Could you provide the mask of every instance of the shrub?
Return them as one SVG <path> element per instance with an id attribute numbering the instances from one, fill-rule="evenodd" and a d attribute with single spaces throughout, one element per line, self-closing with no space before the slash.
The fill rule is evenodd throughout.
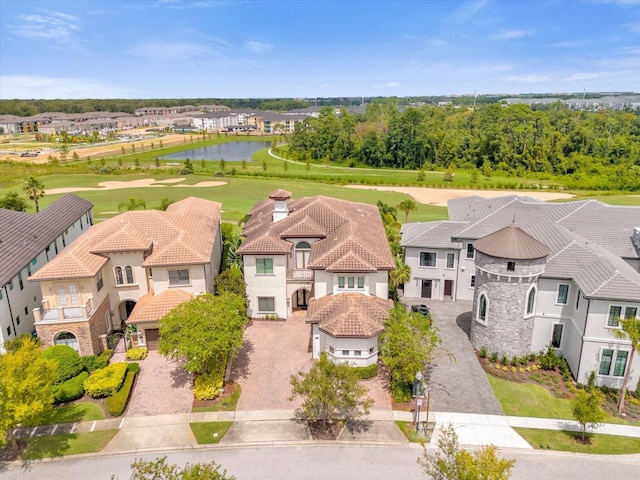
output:
<path id="1" fill-rule="evenodd" d="M 85 380 L 84 385 L 86 393 L 93 398 L 99 398 L 111 396 L 118 391 L 124 380 L 127 367 L 127 363 L 114 363 L 104 368 L 95 371 Z"/>
<path id="2" fill-rule="evenodd" d="M 541 368 L 545 370 L 552 370 L 560 364 L 560 359 L 555 353 L 555 349 L 550 342 L 548 346 L 547 351 L 542 353 L 539 359 Z"/>
<path id="3" fill-rule="evenodd" d="M 132 372 L 138 374 L 140 371 L 140 367 L 138 363 L 136 362 L 131 362 L 127 363 L 127 370 L 128 372 Z"/>
<path id="4" fill-rule="evenodd" d="M 55 361 L 57 365 L 56 372 L 56 379 L 54 380 L 54 384 L 61 383 L 80 374 L 84 367 L 82 359 L 76 350 L 66 345 L 56 345 L 50 347 L 43 351 L 42 357 L 48 359 Z"/>
<path id="5" fill-rule="evenodd" d="M 59 384 L 54 385 L 52 388 L 55 403 L 63 403 L 72 401 L 82 397 L 84 393 L 84 382 L 90 374 L 87 372 L 81 372 L 80 374 Z"/>
<path id="6" fill-rule="evenodd" d="M 378 372 L 378 364 L 374 364 L 364 367 L 353 367 L 353 368 L 357 375 L 361 379 L 368 379 L 372 378 L 376 376 Z"/>
<path id="7" fill-rule="evenodd" d="M 90 373 L 96 370 L 104 368 L 108 365 L 112 352 L 111 350 L 106 350 L 97 355 L 93 355 L 82 357 L 84 368 Z"/>
<path id="8" fill-rule="evenodd" d="M 210 400 L 216 398 L 220 393 L 223 387 L 223 371 L 221 372 L 217 372 L 202 374 L 196 378 L 194 388 L 194 395 L 197 400 Z"/>
<path id="9" fill-rule="evenodd" d="M 496 362 L 498 359 L 498 353 L 496 352 L 492 352 L 489 357 L 490 361 L 492 362 Z"/>
<path id="10" fill-rule="evenodd" d="M 518 365 L 518 357 L 514 356 L 515 357 L 512 357 L 511 361 L 511 365 L 515 367 L 516 366 Z"/>
<path id="11" fill-rule="evenodd" d="M 480 358 L 486 358 L 487 356 L 487 348 L 484 346 L 483 345 L 480 349 L 479 354 Z"/>
<path id="12" fill-rule="evenodd" d="M 137 347 L 135 348 L 130 348 L 126 353 L 126 358 L 129 360 L 142 360 L 146 358 L 148 352 L 147 347 Z"/>
<path id="13" fill-rule="evenodd" d="M 134 381 L 137 372 L 127 370 L 126 377 L 119 390 L 105 400 L 105 404 L 109 413 L 113 416 L 121 416 L 126 407 Z"/>
<path id="14" fill-rule="evenodd" d="M 392 379 L 391 386 L 391 390 L 393 401 L 400 403 L 410 401 L 412 392 L 411 391 L 411 385 L 405 382 Z"/>
<path id="15" fill-rule="evenodd" d="M 502 356 L 502 358 L 501 362 L 503 366 L 506 366 L 508 363 L 508 358 L 506 354 Z"/>

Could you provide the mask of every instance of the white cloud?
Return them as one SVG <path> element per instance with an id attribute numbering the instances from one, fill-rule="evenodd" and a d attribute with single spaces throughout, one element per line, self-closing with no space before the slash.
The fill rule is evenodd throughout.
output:
<path id="1" fill-rule="evenodd" d="M 487 0 L 466 0 L 454 10 L 448 20 L 455 23 L 460 23 L 465 22 L 473 17 L 478 12 L 488 3 Z"/>
<path id="2" fill-rule="evenodd" d="M 202 58 L 220 53 L 213 48 L 204 44 L 189 42 L 178 42 L 158 41 L 152 40 L 132 47 L 129 52 L 136 56 L 143 57 L 152 60 L 182 60 L 196 58 Z"/>
<path id="3" fill-rule="evenodd" d="M 7 26 L 15 35 L 26 38 L 38 40 L 53 41 L 66 44 L 71 44 L 77 41 L 76 35 L 80 30 L 80 18 L 60 12 L 54 12 L 44 15 L 20 15 L 17 17 L 18 23 Z"/>
<path id="4" fill-rule="evenodd" d="M 386 86 L 392 88 L 401 86 L 401 83 L 393 81 L 386 84 Z"/>
<path id="5" fill-rule="evenodd" d="M 432 46 L 437 47 L 442 47 L 448 45 L 448 42 L 445 41 L 440 39 L 433 39 L 428 43 Z"/>
<path id="6" fill-rule="evenodd" d="M 571 41 L 566 41 L 558 42 L 551 44 L 549 44 L 549 47 L 560 48 L 575 48 L 585 46 L 589 44 L 591 42 L 584 40 L 569 40 Z"/>
<path id="7" fill-rule="evenodd" d="M 536 74 L 529 74 L 527 75 L 515 75 L 506 77 L 505 80 L 511 82 L 516 82 L 529 84 L 532 83 L 537 83 L 548 82 L 552 80 L 549 76 Z"/>
<path id="8" fill-rule="evenodd" d="M 22 75 L 6 75 L 0 77 L 0 90 L 2 99 L 22 98 L 29 99 L 71 99 L 94 98 L 125 98 L 135 96 L 135 91 L 106 83 L 98 79 L 53 77 Z"/>
<path id="9" fill-rule="evenodd" d="M 574 74 L 570 76 L 563 81 L 568 82 L 587 80 L 596 78 L 599 76 L 597 73 L 585 72 L 580 72 Z"/>
<path id="10" fill-rule="evenodd" d="M 491 36 L 492 39 L 497 40 L 509 40 L 531 35 L 531 33 L 523 30 L 503 30 Z"/>
<path id="11" fill-rule="evenodd" d="M 246 41 L 243 46 L 248 50 L 255 53 L 263 53 L 269 51 L 274 47 L 271 44 L 257 41 Z"/>

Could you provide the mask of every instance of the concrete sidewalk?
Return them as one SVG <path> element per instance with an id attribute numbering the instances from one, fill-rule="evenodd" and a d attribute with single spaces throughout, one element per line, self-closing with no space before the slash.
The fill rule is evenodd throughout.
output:
<path id="1" fill-rule="evenodd" d="M 220 443 L 224 446 L 240 446 L 307 444 L 314 444 L 306 424 L 297 420 L 294 410 L 235 411 L 206 412 L 142 417 L 133 417 L 18 429 L 15 434 L 21 438 L 43 435 L 84 432 L 112 429 L 119 429 L 118 433 L 102 452 L 109 453 L 135 452 L 171 448 L 194 448 L 197 444 L 189 423 L 229 421 L 234 423 Z M 430 444 L 436 444 L 441 428 L 451 423 L 455 428 L 462 446 L 494 445 L 501 448 L 533 449 L 512 427 L 520 427 L 555 430 L 581 431 L 576 421 L 445 412 L 429 412 L 429 423 L 436 423 Z M 345 429 L 335 442 L 364 445 L 402 445 L 408 442 L 394 422 L 399 421 L 414 422 L 413 412 L 384 410 L 371 410 L 368 418 L 351 431 Z M 640 426 L 606 424 L 597 429 L 595 433 L 640 438 Z M 427 421 L 426 413 L 422 411 L 420 421 Z"/>

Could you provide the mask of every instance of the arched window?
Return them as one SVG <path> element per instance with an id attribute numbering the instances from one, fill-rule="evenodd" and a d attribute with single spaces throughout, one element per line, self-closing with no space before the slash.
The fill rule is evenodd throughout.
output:
<path id="1" fill-rule="evenodd" d="M 54 340 L 54 345 L 65 345 L 69 346 L 75 350 L 79 351 L 78 341 L 75 335 L 67 331 L 63 331 L 55 335 Z"/>
<path id="2" fill-rule="evenodd" d="M 535 300 L 536 296 L 536 290 L 535 286 L 532 286 L 528 293 L 527 299 L 526 314 L 527 315 L 532 315 L 534 311 Z"/>
<path id="3" fill-rule="evenodd" d="M 116 285 L 127 285 L 135 283 L 133 268 L 130 266 L 120 267 L 122 266 L 115 266 L 114 269 Z"/>
<path id="4" fill-rule="evenodd" d="M 483 293 L 478 297 L 477 314 L 477 320 L 482 323 L 486 324 L 487 320 L 487 315 L 488 303 L 486 295 Z"/>
<path id="5" fill-rule="evenodd" d="M 296 261 L 296 269 L 306 269 L 309 260 L 310 254 L 311 245 L 306 241 L 302 241 L 297 243 L 295 247 Z"/>

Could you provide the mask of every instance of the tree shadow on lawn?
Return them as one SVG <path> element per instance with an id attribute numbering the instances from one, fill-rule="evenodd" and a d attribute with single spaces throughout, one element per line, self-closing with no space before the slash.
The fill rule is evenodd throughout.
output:
<path id="1" fill-rule="evenodd" d="M 249 367 L 251 354 L 254 352 L 254 346 L 252 340 L 245 340 L 244 344 L 235 359 L 232 366 L 230 380 L 237 383 L 240 378 L 244 378 L 246 379 L 249 373 Z"/>

